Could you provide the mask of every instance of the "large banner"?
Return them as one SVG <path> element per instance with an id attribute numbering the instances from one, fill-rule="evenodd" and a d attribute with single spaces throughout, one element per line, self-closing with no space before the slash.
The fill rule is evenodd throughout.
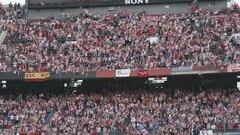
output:
<path id="1" fill-rule="evenodd" d="M 240 72 L 240 64 L 230 64 L 232 65 L 228 65 L 227 70 L 227 72 Z"/>
<path id="2" fill-rule="evenodd" d="M 31 73 L 26 72 L 24 75 L 24 79 L 27 81 L 43 81 L 51 79 L 50 78 L 50 73 L 48 72 L 29 72 Z"/>

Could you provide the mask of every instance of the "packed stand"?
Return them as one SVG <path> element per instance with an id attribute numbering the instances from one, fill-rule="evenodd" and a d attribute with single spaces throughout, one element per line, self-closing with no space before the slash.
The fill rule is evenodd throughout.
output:
<path id="1" fill-rule="evenodd" d="M 24 11 L 25 13 L 24 8 L 19 4 L 21 3 L 13 3 L 15 4 L 11 3 L 7 6 L 9 7 L 6 7 L 0 3 L 0 20 L 12 20 L 23 19 L 24 15 Z"/>
<path id="2" fill-rule="evenodd" d="M 10 20 L 19 21 L 17 20 L 23 19 L 24 15 L 24 11 L 25 12 L 23 7 L 18 3 L 12 4 L 11 2 L 7 7 L 6 5 L 2 5 L 1 1 L 0 3 L 0 35 L 1 37 L 2 32 L 6 29 L 3 28 L 3 24 L 7 22 L 6 21 Z M 0 38 L 0 42 L 2 42 L 2 39 Z"/>
<path id="3" fill-rule="evenodd" d="M 37 96 L 28 96 L 25 98 L 21 97 L 15 98 L 0 97 L 0 129 L 1 127 L 0 133 L 5 134 L 14 134 L 18 133 L 23 134 L 39 134 L 44 135 L 48 134 L 55 135 L 63 135 L 67 134 L 80 135 L 117 135 L 121 134 L 134 135 L 191 135 L 198 134 L 200 130 L 213 129 L 223 130 L 226 129 L 240 129 L 240 93 L 237 91 L 232 91 L 226 92 L 226 90 L 217 91 L 211 90 L 211 92 L 200 92 L 198 93 L 182 91 L 177 91 L 172 95 L 160 91 L 154 92 L 145 91 L 125 92 L 118 92 L 99 94 L 95 93 L 85 94 L 74 94 L 67 97 L 63 96 L 47 96 L 43 95 Z"/>
<path id="4" fill-rule="evenodd" d="M 223 10 L 214 12 L 199 10 L 195 13 L 174 14 L 154 16 L 148 16 L 144 14 L 137 14 L 126 12 L 108 16 L 93 15 L 87 12 L 82 13 L 80 16 L 61 19 L 50 18 L 39 20 L 17 20 L 8 20 L 3 22 L 3 28 L 8 31 L 5 41 L 0 47 L 1 54 L 0 61 L 0 71 L 24 71 L 45 70 L 57 72 L 86 72 L 90 70 L 97 71 L 95 70 L 124 69 L 141 69 L 167 67 L 215 65 L 222 65 L 240 62 L 240 52 L 239 44 L 230 42 L 230 38 L 232 34 L 240 32 L 240 17 L 238 13 L 234 12 L 228 12 Z"/>

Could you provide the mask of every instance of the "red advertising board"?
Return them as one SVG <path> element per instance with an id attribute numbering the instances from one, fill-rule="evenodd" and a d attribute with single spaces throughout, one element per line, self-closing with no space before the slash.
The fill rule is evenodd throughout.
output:
<path id="1" fill-rule="evenodd" d="M 96 78 L 114 78 L 115 76 L 115 70 L 110 70 L 108 71 L 97 71 L 96 74 Z"/>
<path id="2" fill-rule="evenodd" d="M 159 76 L 166 76 L 171 74 L 171 70 L 167 68 L 158 68 L 160 69 L 156 69 L 142 70 L 143 69 L 139 70 L 132 70 L 130 76 L 133 77 L 144 77 Z"/>
<path id="3" fill-rule="evenodd" d="M 232 65 L 228 65 L 227 70 L 227 72 L 240 72 L 240 64 L 230 64 Z"/>

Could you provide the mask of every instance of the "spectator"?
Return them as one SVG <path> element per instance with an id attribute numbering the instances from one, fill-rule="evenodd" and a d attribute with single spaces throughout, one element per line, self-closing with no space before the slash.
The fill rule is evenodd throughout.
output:
<path id="1" fill-rule="evenodd" d="M 47 70 L 55 72 L 86 72 L 92 70 L 103 70 L 125 68 L 135 69 L 188 66 L 221 65 L 235 63 L 239 63 L 239 47 L 234 45 L 228 40 L 232 33 L 239 33 L 240 29 L 239 20 L 239 14 L 234 12 L 229 14 L 223 11 L 209 12 L 211 11 L 202 11 L 198 8 L 198 14 L 192 14 L 188 13 L 184 14 L 162 15 L 157 16 L 137 15 L 130 13 L 121 13 L 115 16 L 97 16 L 86 13 L 78 17 L 69 17 L 62 20 L 51 18 L 35 21 L 27 21 L 23 19 L 16 21 L 12 19 L 17 17 L 9 15 L 8 19 L 4 21 L 3 26 L 8 32 L 1 51 L 2 57 L 0 63 L 0 71 L 20 71 Z M 148 43 L 148 39 L 154 39 L 154 42 Z M 14 9 L 18 9 L 18 6 L 14 6 Z"/>
<path id="2" fill-rule="evenodd" d="M 16 133 L 18 132 L 30 134 L 84 134 L 115 134 L 119 133 L 130 134 L 168 134 L 183 135 L 191 134 L 192 131 L 199 132 L 199 130 L 212 129 L 217 129 L 221 130 L 226 129 L 239 129 L 240 99 L 239 91 L 229 91 L 230 94 L 226 94 L 226 90 L 219 90 L 208 92 L 204 91 L 196 94 L 189 92 L 177 90 L 173 96 L 167 94 L 163 92 L 136 91 L 134 92 L 116 92 L 100 94 L 92 93 L 90 95 L 84 94 L 75 94 L 67 97 L 61 96 L 32 96 L 28 95 L 26 99 L 21 97 L 15 98 L 0 97 L 0 127 L 2 127 L 4 133 Z"/>

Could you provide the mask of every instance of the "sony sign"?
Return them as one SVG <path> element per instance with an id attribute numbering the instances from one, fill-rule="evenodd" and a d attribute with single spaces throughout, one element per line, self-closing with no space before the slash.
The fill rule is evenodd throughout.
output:
<path id="1" fill-rule="evenodd" d="M 133 5 L 138 4 L 145 4 L 149 3 L 149 0 L 125 0 L 125 4 L 135 4 Z"/>

